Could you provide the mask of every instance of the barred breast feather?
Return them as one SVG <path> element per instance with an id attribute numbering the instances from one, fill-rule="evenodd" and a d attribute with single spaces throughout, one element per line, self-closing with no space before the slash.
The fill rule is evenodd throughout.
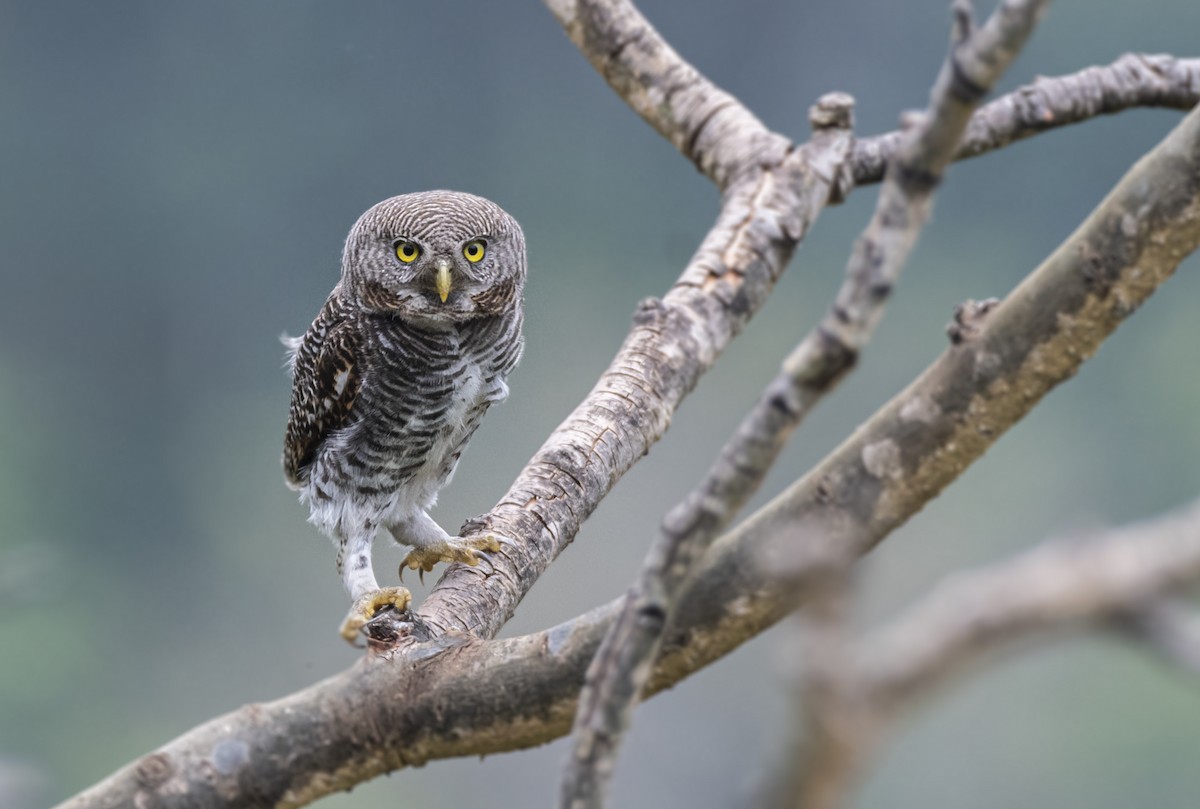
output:
<path id="1" fill-rule="evenodd" d="M 500 316 L 479 317 L 462 323 L 417 326 L 394 316 L 349 310 L 334 293 L 300 342 L 295 357 L 292 410 L 285 441 L 285 470 L 292 485 L 305 491 L 318 523 L 340 522 L 348 508 L 372 521 L 432 505 L 438 490 L 449 480 L 461 454 L 489 405 L 507 397 L 506 375 L 515 365 L 522 351 L 520 308 Z M 338 513 L 322 517 L 315 513 L 322 501 L 335 501 L 328 506 Z"/>

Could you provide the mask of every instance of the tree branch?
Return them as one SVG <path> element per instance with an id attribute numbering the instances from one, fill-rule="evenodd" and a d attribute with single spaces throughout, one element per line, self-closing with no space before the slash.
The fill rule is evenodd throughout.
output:
<path id="1" fill-rule="evenodd" d="M 1157 107 L 1188 110 L 1200 102 L 1200 59 L 1179 59 L 1167 54 L 1151 55 L 1130 53 L 1106 66 L 1094 66 L 1066 76 L 1038 79 L 985 105 L 973 115 L 954 158 L 959 160 L 977 156 L 1049 130 L 1138 107 Z M 851 162 L 855 185 L 861 185 L 881 181 L 888 162 L 899 147 L 903 131 L 856 140 Z"/>
<path id="2" fill-rule="evenodd" d="M 848 593 L 836 589 L 838 579 L 817 581 L 806 588 L 810 595 L 802 612 L 807 630 L 796 644 L 805 652 L 800 670 L 802 696 L 795 769 L 784 774 L 775 805 L 805 809 L 835 809 L 845 804 L 860 771 L 891 722 L 911 704 L 986 655 L 1015 646 L 1017 641 L 1078 628 L 1100 628 L 1154 610 L 1158 623 L 1154 631 L 1165 629 L 1171 657 L 1193 667 L 1197 661 L 1195 616 L 1157 610 L 1181 588 L 1200 580 L 1200 505 L 1198 501 L 1170 516 L 1104 534 L 1096 540 L 1047 543 L 1015 559 L 952 577 L 910 609 L 856 647 L 844 635 Z"/>
<path id="3" fill-rule="evenodd" d="M 491 531 L 512 540 L 489 566 L 451 566 L 409 624 L 395 624 L 390 631 L 425 639 L 453 630 L 492 637 L 511 616 L 524 594 L 577 533 L 579 527 L 623 474 L 662 436 L 676 407 L 760 306 L 823 205 L 848 193 L 850 184 L 839 182 L 841 144 L 789 148 L 786 139 L 763 130 L 761 123 L 679 57 L 627 2 L 546 0 L 551 9 L 623 98 L 725 189 L 724 204 L 715 225 L 680 278 L 663 299 L 643 302 L 623 347 L 592 392 L 550 437 L 491 512 L 463 526 L 462 533 Z M 978 111 L 967 131 L 968 153 L 974 155 L 1057 124 L 1140 104 L 1186 107 L 1200 98 L 1200 60 L 1129 56 L 1110 66 L 1035 83 Z M 894 152 L 899 132 L 854 147 L 854 174 L 858 183 L 879 180 L 884 162 Z"/>
<path id="4" fill-rule="evenodd" d="M 464 526 L 463 533 L 491 533 L 514 539 L 479 567 L 451 566 L 415 616 L 436 635 L 452 629 L 490 637 L 497 632 L 538 577 L 574 537 L 581 524 L 625 472 L 663 435 L 677 406 L 766 297 L 797 244 L 829 196 L 830 180 L 813 168 L 845 154 L 849 141 L 834 142 L 795 150 L 778 165 L 758 173 L 753 181 L 729 190 L 717 222 L 680 279 L 662 300 L 648 299 L 639 306 L 633 328 L 615 359 L 586 399 L 549 437 L 491 513 Z"/>
<path id="5" fill-rule="evenodd" d="M 890 167 L 872 220 L 856 244 L 846 270 L 845 281 L 829 313 L 805 339 L 726 445 L 699 486 L 667 515 L 635 583 L 588 673 L 575 722 L 575 744 L 564 773 L 559 806 L 602 807 L 620 743 L 658 650 L 664 626 L 675 605 L 679 589 L 703 551 L 756 490 L 790 434 L 810 408 L 848 372 L 879 321 L 884 306 L 931 208 L 932 196 L 977 104 L 1016 56 L 1048 0 L 1010 0 L 1001 5 L 982 28 L 974 31 L 968 4 L 957 5 L 955 42 L 933 88 L 927 118 L 907 135 Z M 839 119 L 850 125 L 848 108 Z"/>
<path id="6" fill-rule="evenodd" d="M 687 586 L 646 690 L 651 694 L 702 668 L 779 619 L 789 607 L 790 595 L 762 566 L 774 556 L 802 554 L 828 537 L 857 555 L 872 547 L 962 472 L 1005 429 L 1031 409 L 1048 389 L 1072 375 L 1107 335 L 1151 293 L 1200 242 L 1200 113 L 1193 112 L 1157 147 L 1140 160 L 1076 233 L 1003 302 L 981 319 L 964 315 L 956 345 L 802 480 L 714 545 Z M 158 809 L 263 805 L 298 806 L 390 770 L 436 758 L 497 752 L 540 744 L 567 732 L 585 671 L 619 605 L 612 604 L 553 629 L 506 641 L 449 636 L 364 659 L 344 672 L 279 701 L 245 707 L 196 728 L 62 805 L 71 809 L 143 804 Z"/>
<path id="7" fill-rule="evenodd" d="M 764 301 L 822 207 L 826 205 L 850 147 L 850 134 L 829 129 L 802 147 L 791 147 L 783 137 L 769 134 L 735 103 L 711 100 L 725 97 L 668 48 L 628 2 L 552 3 L 555 14 L 573 13 L 567 26 L 593 57 L 607 53 L 603 61 L 618 90 L 671 138 L 682 138 L 686 152 L 713 169 L 726 191 L 717 221 L 674 286 L 662 299 L 643 300 L 625 343 L 594 389 L 536 453 L 494 509 L 463 527 L 463 533 L 491 533 L 513 540 L 479 567 L 451 566 L 413 617 L 412 637 L 431 637 L 455 630 L 491 638 L 509 618 L 524 595 L 550 563 L 571 542 L 582 523 L 627 470 L 663 435 L 677 406 Z"/>
<path id="8" fill-rule="evenodd" d="M 786 138 L 770 131 L 732 95 L 712 84 L 674 51 L 629 0 L 545 0 L 546 4 L 576 46 L 623 100 L 723 190 L 748 171 L 776 164 L 790 146 Z"/>
<path id="9" fill-rule="evenodd" d="M 949 579 L 922 601 L 864 643 L 859 666 L 876 706 L 890 712 L 911 703 L 984 655 L 1016 640 L 1069 628 L 1093 627 L 1162 598 L 1200 579 L 1200 504 L 1200 500 L 1170 515 L 1108 533 L 1095 540 L 1048 543 L 1007 562 Z"/>
<path id="10" fill-rule="evenodd" d="M 1193 111 L 1162 143 L 1141 159 L 1079 228 L 1001 303 L 962 307 L 950 329 L 952 347 L 905 391 L 811 472 L 765 508 L 745 529 L 763 536 L 780 533 L 790 525 L 835 525 L 871 547 L 922 507 L 1053 387 L 1070 376 L 1101 342 L 1163 282 L 1200 241 L 1200 113 Z"/>
<path id="11" fill-rule="evenodd" d="M 673 289 L 662 301 L 648 301 L 635 317 L 635 327 L 600 383 L 528 464 L 492 513 L 464 526 L 464 531 L 491 529 L 518 542 L 506 546 L 494 566 L 452 567 L 425 603 L 416 620 L 415 637 L 429 637 L 452 629 L 491 636 L 504 624 L 531 585 L 574 536 L 582 522 L 636 459 L 660 438 L 680 401 L 764 300 L 821 205 L 848 192 L 849 184 L 838 183 L 838 149 L 807 149 L 807 172 L 802 148 L 790 152 L 774 170 L 763 169 L 756 182 L 744 177 L 730 190 L 716 224 Z M 1037 82 L 998 99 L 974 113 L 956 158 L 974 156 L 1053 127 L 1136 106 L 1192 107 L 1200 97 L 1200 59 L 1128 55 L 1109 65 Z M 897 149 L 901 132 L 855 142 L 852 160 L 856 184 L 881 180 L 885 163 Z M 626 47 L 612 52 L 610 71 L 640 77 L 641 84 L 612 82 L 615 89 L 661 131 L 667 121 L 653 121 L 649 74 L 623 62 L 640 51 Z M 669 50 L 658 50 L 664 72 L 695 77 L 700 95 L 712 85 Z M 548 0 L 560 20 L 574 20 L 574 11 L 595 5 Z M 787 147 L 763 146 L 756 165 L 766 166 Z M 744 139 L 758 140 L 758 121 L 733 115 L 744 123 Z M 585 424 L 593 417 L 626 430 L 628 434 Z M 672 142 L 708 144 L 708 139 L 682 137 L 677 127 Z M 669 120 L 691 121 L 694 128 L 701 120 L 680 114 Z M 730 125 L 720 131 L 736 140 L 737 127 Z M 714 316 L 712 329 L 701 325 L 710 312 Z M 655 385 L 634 385 L 644 376 Z M 655 32 L 646 42 L 662 41 Z"/>
<path id="12" fill-rule="evenodd" d="M 828 554 L 808 549 L 817 542 L 849 543 L 856 554 L 865 553 L 921 509 L 1056 385 L 1071 377 L 1106 337 L 1150 295 L 1200 243 L 1200 112 L 1194 110 L 1162 143 L 1136 163 L 1104 201 L 1050 257 L 1002 302 L 961 306 L 951 330 L 951 348 L 805 476 L 713 545 L 680 601 L 679 617 L 664 637 L 664 648 L 647 688 L 651 693 L 676 681 L 679 670 L 708 663 L 783 616 L 786 599 L 778 584 L 764 579 L 761 571 L 785 565 L 798 577 L 807 563 L 817 567 Z M 703 632 L 687 628 L 702 620 Z"/>
<path id="13" fill-rule="evenodd" d="M 638 697 L 648 679 L 668 619 L 676 603 L 680 589 L 703 552 L 756 489 L 795 424 L 793 411 L 779 409 L 776 400 L 764 398 L 741 425 L 699 487 L 669 513 L 652 545 L 639 577 L 622 603 L 623 608 L 611 626 L 588 671 L 575 722 L 576 745 L 565 769 L 560 801 L 563 806 L 601 806 L 620 741 Z M 831 139 L 849 150 L 853 100 L 843 94 L 831 94 L 809 112 L 817 140 Z"/>

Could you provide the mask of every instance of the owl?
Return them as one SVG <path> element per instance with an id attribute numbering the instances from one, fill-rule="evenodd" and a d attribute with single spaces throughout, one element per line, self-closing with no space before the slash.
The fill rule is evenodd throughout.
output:
<path id="1" fill-rule="evenodd" d="M 286 341 L 294 380 L 283 455 L 285 479 L 310 509 L 310 518 L 337 546 L 337 567 L 352 603 L 340 634 L 353 644 L 363 626 L 385 606 L 404 611 L 412 599 L 407 588 L 378 586 L 371 563 L 373 539 L 381 526 L 398 542 L 412 548 L 400 567 L 426 572 L 440 561 L 478 564 L 480 554 L 500 550 L 496 536 L 458 537 L 449 535 L 428 515 L 489 406 L 508 397 L 506 378 L 521 357 L 526 258 L 523 231 L 512 217 L 486 198 L 450 191 L 431 191 L 392 197 L 367 210 L 351 229 L 344 248 L 340 279 L 304 336 Z"/>

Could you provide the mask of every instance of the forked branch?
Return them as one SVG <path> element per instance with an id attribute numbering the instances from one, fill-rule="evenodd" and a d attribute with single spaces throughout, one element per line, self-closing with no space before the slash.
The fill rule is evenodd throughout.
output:
<path id="1" fill-rule="evenodd" d="M 515 539 L 488 563 L 475 568 L 453 565 L 416 614 L 417 636 L 435 636 L 452 629 L 493 637 L 541 573 L 573 539 L 580 526 L 626 471 L 664 434 L 677 406 L 764 302 L 801 239 L 832 196 L 850 147 L 849 134 L 831 128 L 801 148 L 766 130 L 759 121 L 675 54 L 628 1 L 581 0 L 550 4 L 567 29 L 631 105 L 703 167 L 725 190 L 718 219 L 681 275 L 663 298 L 642 301 L 624 345 L 590 394 L 552 434 L 492 511 L 463 527 L 464 533 L 488 532 Z"/>
<path id="2" fill-rule="evenodd" d="M 803 341 L 732 436 L 698 487 L 668 514 L 619 615 L 590 667 L 576 720 L 574 750 L 565 767 L 560 806 L 597 807 L 603 805 L 620 741 L 658 650 L 665 622 L 675 608 L 678 592 L 701 554 L 756 490 L 790 434 L 819 399 L 849 372 L 872 332 L 929 211 L 933 193 L 953 155 L 973 110 L 1019 51 L 1046 5 L 1046 0 L 1011 0 L 1002 4 L 982 28 L 975 31 L 968 4 L 956 5 L 955 41 L 935 85 L 926 119 L 907 133 L 887 173 L 872 220 L 856 244 L 846 270 L 846 279 L 826 317 Z"/>
<path id="3" fill-rule="evenodd" d="M 863 765 L 895 721 L 918 701 L 978 661 L 1027 646 L 1029 641 L 1061 636 L 1065 632 L 1100 629 L 1157 605 L 1200 580 L 1200 504 L 1199 500 L 1169 515 L 1085 539 L 1049 542 L 1007 561 L 951 577 L 883 628 L 859 642 L 845 641 L 832 650 L 827 643 L 814 647 L 828 630 L 819 619 L 828 611 L 816 587 L 804 610 L 809 624 L 807 647 L 833 660 L 804 660 L 802 686 L 804 726 L 794 746 L 794 768 L 775 791 L 776 805 L 793 809 L 834 809 L 846 805 Z"/>
<path id="4" fill-rule="evenodd" d="M 598 384 L 525 467 L 491 513 L 465 526 L 463 531 L 489 529 L 516 540 L 491 567 L 451 567 L 420 610 L 414 635 L 429 638 L 453 629 L 491 638 L 507 620 L 526 592 L 575 535 L 583 521 L 624 474 L 664 433 L 677 406 L 764 301 L 821 207 L 849 192 L 839 145 L 790 147 L 784 137 L 766 132 L 755 117 L 723 102 L 708 105 L 729 111 L 705 124 L 698 104 L 656 107 L 646 99 L 662 99 L 661 83 L 690 76 L 696 87 L 678 97 L 729 98 L 678 56 L 628 3 L 547 1 L 554 12 L 593 61 L 603 60 L 605 74 L 624 77 L 610 82 L 630 105 L 675 142 L 688 158 L 724 168 L 709 175 L 728 185 L 718 220 L 681 276 L 663 299 L 645 301 L 622 348 Z M 1137 106 L 1192 107 L 1200 97 L 1200 59 L 1128 55 L 1107 66 L 1092 68 L 1065 77 L 1040 79 L 983 107 L 972 116 L 956 159 L 983 153 L 1048 129 Z M 849 163 L 856 183 L 878 182 L 903 133 L 856 141 Z M 607 11 L 619 15 L 625 42 L 634 23 L 645 26 L 632 38 L 639 46 L 602 50 Z M 727 168 L 737 154 L 747 155 L 746 172 Z M 697 157 L 701 146 L 721 158 Z M 709 124 L 721 119 L 719 139 Z M 707 145 L 713 138 L 734 146 Z M 649 47 L 655 59 L 639 56 Z M 683 137 L 703 129 L 710 134 Z"/>
<path id="5" fill-rule="evenodd" d="M 1200 101 L 1200 59 L 1181 59 L 1165 54 L 1153 55 L 1130 53 L 1105 66 L 1094 66 L 1066 76 L 1040 78 L 983 106 L 973 115 L 955 155 L 956 160 L 978 156 L 1046 131 L 1134 108 L 1162 108 L 1189 110 Z M 858 139 L 850 162 L 855 184 L 860 185 L 881 181 L 888 162 L 899 146 L 904 132 L 898 131 L 882 135 Z"/>
<path id="6" fill-rule="evenodd" d="M 849 188 L 841 181 L 850 142 L 832 131 L 800 148 L 774 133 L 675 54 L 624 0 L 546 0 L 555 14 L 619 93 L 723 189 L 723 205 L 716 223 L 670 292 L 641 306 L 625 344 L 594 390 L 536 454 L 494 510 L 472 526 L 514 538 L 491 568 L 452 568 L 423 605 L 407 643 L 282 700 L 243 708 L 190 731 L 65 804 L 74 808 L 129 805 L 162 807 L 299 806 L 379 774 L 432 759 L 503 751 L 539 744 L 567 732 L 586 668 L 618 608 L 614 603 L 553 629 L 512 640 L 489 640 L 607 492 L 664 432 L 677 406 L 762 303 L 822 206 Z M 1140 162 L 1084 226 L 1001 306 L 965 308 L 950 351 L 806 477 L 710 549 L 679 602 L 645 691 L 652 694 L 715 660 L 778 619 L 793 603 L 760 561 L 835 535 L 857 555 L 880 541 L 958 475 L 1052 386 L 1069 377 L 1121 320 L 1165 280 L 1199 239 L 1200 126 L 1193 112 L 1166 142 Z M 975 113 L 960 158 L 1052 126 L 1131 106 L 1189 106 L 1200 96 L 1200 62 L 1163 57 L 1127 57 L 1113 65 L 1018 91 Z M 878 180 L 898 134 L 858 144 L 851 162 L 858 183 Z M 1095 87 L 1105 87 L 1099 103 L 1090 103 Z"/>
<path id="7" fill-rule="evenodd" d="M 664 689 L 728 652 L 780 618 L 794 602 L 790 590 L 764 571 L 785 556 L 798 576 L 813 545 L 833 536 L 852 554 L 862 554 L 929 501 L 1055 385 L 1070 377 L 1119 323 L 1156 289 L 1200 242 L 1200 113 L 1193 112 L 1157 147 L 1137 163 L 1088 220 L 1007 299 L 984 314 L 972 309 L 960 319 L 956 345 L 804 478 L 712 546 L 684 593 L 646 691 Z M 618 607 L 612 604 L 552 629 L 507 641 L 449 636 L 363 660 L 343 673 L 275 702 L 247 706 L 194 729 L 63 805 L 72 809 L 132 805 L 161 809 L 258 805 L 300 806 L 388 771 L 438 758 L 490 753 L 537 745 L 568 732 L 585 671 Z"/>
<path id="8" fill-rule="evenodd" d="M 859 665 L 877 706 L 890 712 L 908 706 L 985 656 L 1019 638 L 1048 635 L 1066 629 L 1103 628 L 1107 622 L 1160 602 L 1200 580 L 1200 500 L 1167 515 L 1090 538 L 1075 538 L 1047 543 L 1009 561 L 951 578 L 904 614 L 864 641 Z"/>

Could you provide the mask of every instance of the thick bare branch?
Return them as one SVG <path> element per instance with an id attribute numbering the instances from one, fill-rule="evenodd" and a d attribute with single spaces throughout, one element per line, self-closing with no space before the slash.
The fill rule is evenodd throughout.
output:
<path id="1" fill-rule="evenodd" d="M 1200 102 L 1200 59 L 1180 59 L 1166 54 L 1152 55 L 1130 53 L 1106 66 L 1094 66 L 1066 76 L 1038 79 L 980 108 L 973 116 L 954 159 L 974 157 L 1048 130 L 1139 107 L 1157 107 L 1188 110 Z M 851 161 L 855 184 L 860 185 L 881 181 L 889 160 L 899 147 L 904 132 L 898 131 L 878 136 L 858 139 Z"/>
<path id="2" fill-rule="evenodd" d="M 1095 625 L 1144 606 L 1200 579 L 1200 501 L 1166 517 L 1117 530 L 1093 541 L 1062 541 L 1041 546 L 1010 561 L 952 578 L 864 644 L 860 664 L 863 678 L 880 709 L 893 710 L 926 693 L 984 655 L 1012 641 L 1067 628 Z"/>
<path id="3" fill-rule="evenodd" d="M 1010 426 L 1025 415 L 1051 388 L 1072 376 L 1106 337 L 1150 295 L 1200 243 L 1200 111 L 1193 111 L 1162 143 L 1140 160 L 1074 234 L 1002 302 L 961 306 L 950 329 L 952 346 L 928 369 L 805 476 L 712 546 L 680 602 L 679 617 L 668 632 L 648 692 L 675 681 L 679 669 L 715 659 L 781 616 L 781 591 L 761 577 L 762 566 L 797 565 L 793 558 L 809 544 L 831 538 L 855 544 L 854 552 L 863 554 L 916 513 L 971 464 Z M 703 615 L 703 632 L 684 628 Z M 811 554 L 815 566 L 825 554 Z M 750 549 L 771 547 L 770 554 Z"/>
<path id="4" fill-rule="evenodd" d="M 582 523 L 627 470 L 663 435 L 677 406 L 764 301 L 798 244 L 830 197 L 851 144 L 848 130 L 822 129 L 809 143 L 773 157 L 758 151 L 738 183 L 726 189 L 719 217 L 679 279 L 663 298 L 643 301 L 634 317 L 634 325 L 615 359 L 583 402 L 548 438 L 492 512 L 463 526 L 463 533 L 491 533 L 512 539 L 491 561 L 474 568 L 452 566 L 415 615 L 418 638 L 458 630 L 489 637 L 496 633 L 546 567 L 571 542 Z M 736 141 L 738 136 L 725 126 L 721 131 Z M 669 61 L 662 69 L 676 71 L 678 66 Z"/>
<path id="5" fill-rule="evenodd" d="M 839 181 L 838 149 L 798 149 L 788 152 L 783 139 L 762 141 L 757 120 L 742 115 L 734 106 L 712 103 L 722 110 L 720 136 L 693 137 L 705 117 L 671 112 L 672 129 L 662 130 L 676 142 L 717 150 L 717 141 L 760 144 L 748 151 L 739 146 L 711 159 L 689 155 L 712 166 L 729 166 L 735 154 L 755 154 L 750 172 L 727 189 L 722 213 L 690 265 L 664 300 L 645 303 L 622 350 L 594 390 L 538 452 L 492 512 L 463 529 L 492 531 L 515 540 L 493 566 L 452 567 L 418 614 L 413 634 L 424 638 L 453 629 L 491 636 L 503 624 L 543 570 L 573 538 L 580 524 L 629 467 L 662 434 L 676 406 L 763 301 L 814 216 L 834 188 L 835 197 L 849 189 Z M 1170 57 L 1127 57 L 1117 63 L 1059 79 L 1042 80 L 979 111 L 968 131 L 968 142 L 984 144 L 979 132 L 1002 133 L 981 149 L 1003 145 L 1006 121 L 1015 138 L 1033 132 L 1031 116 L 1071 122 L 1136 104 L 1186 106 L 1200 96 L 1200 60 L 1175 60 Z M 623 35 L 612 41 L 634 43 L 607 52 L 607 72 L 626 76 L 612 86 L 654 123 L 657 76 L 671 74 L 673 82 L 692 81 L 694 88 L 674 98 L 720 93 L 675 54 L 647 24 L 636 37 L 631 31 L 644 21 L 628 3 L 607 4 L 550 0 L 551 8 L 575 38 L 592 48 L 604 39 L 595 32 L 613 8 Z M 884 144 L 866 152 L 855 149 L 858 182 L 874 179 L 862 173 L 863 158 L 880 166 L 895 147 Z M 736 173 L 723 170 L 718 181 L 728 183 Z M 1102 103 L 1088 102 L 1098 92 Z M 639 56 L 647 48 L 655 57 Z M 679 110 L 703 107 L 690 103 Z M 668 127 L 666 117 L 655 126 Z"/>
<path id="6" fill-rule="evenodd" d="M 463 530 L 491 530 L 515 540 L 492 566 L 451 568 L 418 613 L 415 634 L 422 638 L 454 629 L 489 636 L 497 632 L 544 569 L 573 538 L 580 524 L 636 459 L 661 436 L 675 408 L 764 299 L 832 187 L 840 195 L 838 149 L 763 147 L 753 163 L 755 170 L 727 189 L 721 214 L 693 260 L 667 297 L 645 303 L 623 348 L 595 389 L 532 459 L 494 510 Z M 1186 106 L 1200 96 L 1200 60 L 1175 60 L 1170 57 L 1127 57 L 1117 63 L 1059 79 L 1045 79 L 976 113 L 989 123 L 970 126 L 967 140 L 984 143 L 973 131 L 1003 131 L 1005 121 L 1014 120 L 1014 136 L 1032 133 L 1030 115 L 1071 122 L 1134 104 Z M 637 94 L 652 84 L 651 63 L 674 76 L 694 76 L 700 96 L 712 86 L 668 48 L 656 62 L 646 59 L 622 69 L 642 83 L 612 83 L 636 109 L 651 109 Z M 603 20 L 602 8 L 564 1 L 551 3 L 560 20 L 573 20 L 580 10 L 593 9 L 589 26 Z M 756 140 L 758 123 L 736 114 L 729 121 L 744 121 L 744 131 L 731 124 L 721 126 L 722 137 Z M 883 145 L 867 153 L 855 148 L 856 160 L 883 161 L 896 147 Z M 616 48 L 612 60 L 634 59 L 638 48 Z M 638 42 L 661 43 L 661 38 L 650 30 Z M 1087 103 L 1102 88 L 1103 103 Z M 863 175 L 859 167 L 854 170 L 859 183 L 873 178 Z M 1007 107 L 1015 111 L 1013 117 L 998 112 Z M 1130 62 L 1150 65 L 1141 72 Z M 1001 136 L 989 149 L 1007 142 Z M 630 9 L 626 2 L 612 7 Z"/>
<path id="7" fill-rule="evenodd" d="M 488 532 L 515 539 L 478 568 L 455 566 L 448 570 L 416 615 L 435 634 L 454 629 L 489 637 L 499 630 L 536 579 L 573 538 L 582 523 L 626 471 L 665 433 L 675 409 L 767 296 L 797 244 L 829 197 L 830 179 L 813 169 L 844 154 L 849 141 L 799 148 L 778 165 L 730 191 L 716 223 L 678 282 L 661 300 L 649 299 L 641 304 L 624 345 L 595 388 L 537 452 L 495 508 L 484 517 L 463 527 L 464 532 Z"/>
<path id="8" fill-rule="evenodd" d="M 746 417 L 698 487 L 668 514 L 618 617 L 589 671 L 576 721 L 574 750 L 565 768 L 560 806 L 597 807 L 603 805 L 620 741 L 645 682 L 679 590 L 700 555 L 757 488 L 792 431 L 815 402 L 844 376 L 869 338 L 930 209 L 933 192 L 952 156 L 973 110 L 1017 54 L 1048 0 L 1010 0 L 1002 4 L 982 28 L 974 31 L 967 6 L 959 5 L 955 42 L 934 87 L 926 120 L 909 132 L 889 171 L 873 218 L 856 245 L 846 271 L 846 280 L 825 320 L 800 344 L 780 375 Z M 841 116 L 849 127 L 849 110 Z"/>
<path id="9" fill-rule="evenodd" d="M 153 806 L 159 809 L 256 805 L 300 806 L 379 774 L 434 759 L 513 750 L 542 743 L 567 732 L 584 671 L 620 604 L 616 602 L 554 629 L 511 640 L 441 639 L 396 655 L 365 658 L 345 672 L 277 702 L 250 705 L 213 720 L 131 764 L 61 807 Z M 845 764 L 851 765 L 883 725 L 872 712 L 923 692 L 988 646 L 1032 631 L 1107 619 L 1200 578 L 1200 503 L 1176 517 L 1123 531 L 1096 544 L 1045 547 L 1017 560 L 948 584 L 869 644 L 860 659 L 859 687 L 837 690 L 837 710 L 818 715 Z M 661 669 L 656 688 L 666 687 L 710 661 L 695 649 L 669 648 L 679 665 Z M 683 635 L 697 640 L 714 628 L 696 614 L 681 614 Z M 829 558 L 815 555 L 796 575 L 828 569 Z M 784 586 L 771 595 L 776 611 L 792 603 Z M 824 657 L 840 639 L 827 635 L 818 639 Z M 859 723 L 846 747 L 846 716 Z M 743 599 L 759 596 L 750 587 L 732 594 Z M 709 598 L 691 587 L 690 599 Z"/>
<path id="10" fill-rule="evenodd" d="M 770 131 L 735 98 L 717 87 L 679 56 L 628 0 L 545 0 L 546 4 L 584 56 L 630 106 L 723 190 L 740 175 L 757 167 L 777 164 L 789 146 L 788 140 Z"/>
<path id="11" fill-rule="evenodd" d="M 590 667 L 576 718 L 576 744 L 566 767 L 560 801 L 562 806 L 600 806 L 614 765 L 617 748 L 633 708 L 648 679 L 665 626 L 683 583 L 704 551 L 755 490 L 785 440 L 779 433 L 788 429 L 789 410 L 781 412 L 770 401 L 751 414 L 725 448 L 699 488 L 667 516 L 639 576 Z M 815 130 L 813 144 L 831 141 L 849 149 L 853 100 L 842 94 L 830 94 L 809 113 Z M 755 418 L 765 417 L 774 434 L 764 434 Z"/>
<path id="12" fill-rule="evenodd" d="M 1151 293 L 1200 242 L 1200 113 L 1194 111 L 1166 140 L 1140 161 L 1084 225 L 1005 301 L 981 319 L 963 316 L 956 345 L 800 482 L 715 544 L 686 588 L 647 689 L 649 694 L 671 685 L 721 656 L 780 618 L 793 602 L 777 578 L 764 574 L 762 547 L 793 556 L 826 537 L 836 537 L 855 554 L 867 551 L 956 477 L 1005 429 L 1031 409 L 1049 388 L 1071 376 L 1107 335 Z M 492 641 L 450 636 L 363 661 L 338 675 L 276 702 L 245 707 L 191 731 L 63 805 L 75 809 L 127 805 L 170 807 L 299 806 L 387 771 L 437 758 L 489 753 L 535 745 L 567 733 L 585 671 L 619 605 L 615 603 L 553 629 L 517 639 Z"/>

